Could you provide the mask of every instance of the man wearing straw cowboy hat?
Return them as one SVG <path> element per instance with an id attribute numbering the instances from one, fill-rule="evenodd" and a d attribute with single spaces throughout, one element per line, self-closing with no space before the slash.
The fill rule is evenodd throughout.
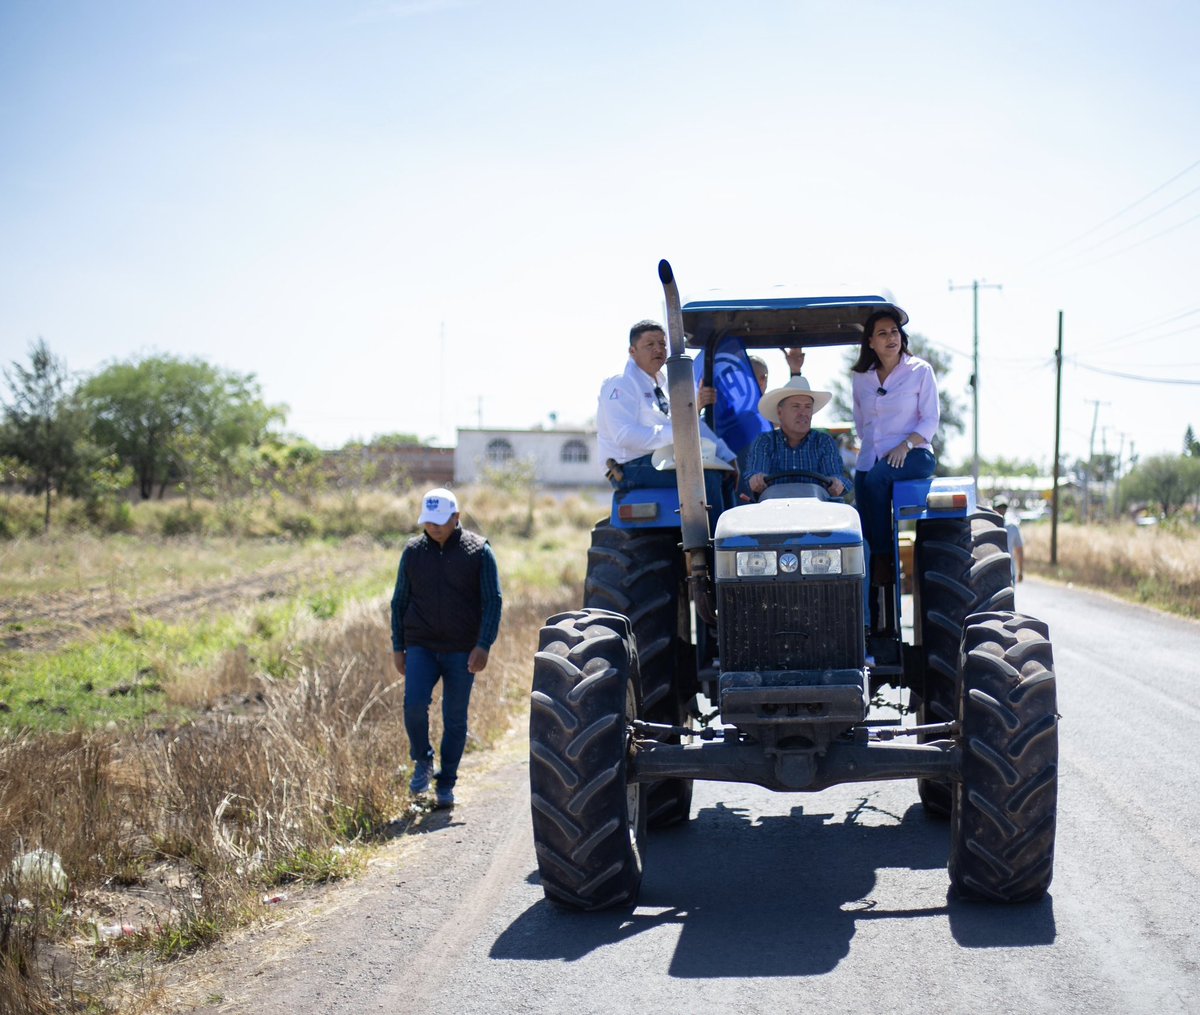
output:
<path id="1" fill-rule="evenodd" d="M 827 433 L 811 430 L 811 417 L 832 399 L 831 392 L 812 390 L 806 378 L 794 374 L 786 385 L 768 391 L 759 400 L 759 411 L 767 420 L 779 424 L 779 429 L 760 435 L 751 446 L 747 458 L 747 485 L 754 494 L 761 494 L 766 488 L 766 477 L 770 474 L 802 470 L 817 473 L 830 479 L 828 490 L 837 497 L 844 492 L 841 456 L 834 440 Z"/>

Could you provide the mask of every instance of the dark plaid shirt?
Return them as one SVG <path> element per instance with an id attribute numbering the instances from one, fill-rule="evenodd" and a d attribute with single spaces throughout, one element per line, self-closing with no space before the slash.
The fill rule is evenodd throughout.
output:
<path id="1" fill-rule="evenodd" d="M 750 447 L 747 457 L 745 472 L 746 478 L 761 473 L 768 475 L 776 473 L 803 470 L 817 473 L 827 478 L 844 479 L 841 455 L 832 437 L 823 431 L 811 430 L 797 447 L 791 447 L 780 428 L 768 433 L 761 434 Z"/>

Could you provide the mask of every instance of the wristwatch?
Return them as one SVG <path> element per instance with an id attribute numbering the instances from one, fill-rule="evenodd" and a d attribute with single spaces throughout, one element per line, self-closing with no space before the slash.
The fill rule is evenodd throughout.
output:
<path id="1" fill-rule="evenodd" d="M 905 443 L 908 450 L 914 450 L 914 445 L 911 440 L 906 439 Z"/>

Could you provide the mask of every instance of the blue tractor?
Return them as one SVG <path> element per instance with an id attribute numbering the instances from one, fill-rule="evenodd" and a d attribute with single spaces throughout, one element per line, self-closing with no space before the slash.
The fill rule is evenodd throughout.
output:
<path id="1" fill-rule="evenodd" d="M 1015 903 L 1044 895 L 1052 877 L 1057 795 L 1057 706 L 1052 651 L 1046 624 L 1015 612 L 1005 531 L 998 515 L 979 506 L 969 477 L 897 482 L 893 496 L 894 540 L 902 524 L 915 529 L 910 640 L 903 638 L 901 581 L 870 589 L 874 608 L 864 613 L 865 554 L 858 512 L 825 494 L 823 476 L 791 473 L 772 477 L 760 501 L 727 508 L 711 530 L 689 348 L 706 350 L 710 366 L 721 340 L 736 334 L 748 349 L 859 344 L 867 316 L 892 304 L 880 296 L 680 302 L 671 268 L 664 260 L 659 268 L 668 306 L 668 380 L 674 412 L 676 488 L 617 490 L 610 513 L 593 530 L 582 609 L 550 617 L 540 632 L 531 696 L 530 751 L 532 819 L 541 883 L 549 899 L 588 910 L 633 903 L 642 881 L 643 838 L 650 827 L 688 821 L 694 779 L 747 782 L 784 792 L 815 791 L 843 782 L 914 779 L 927 812 L 950 819 L 949 878 L 959 896 Z M 873 697 L 885 684 L 908 691 L 916 724 L 869 714 Z"/>

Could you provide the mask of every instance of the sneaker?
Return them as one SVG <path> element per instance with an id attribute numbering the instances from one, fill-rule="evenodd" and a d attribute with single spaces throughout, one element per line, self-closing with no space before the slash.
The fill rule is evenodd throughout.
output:
<path id="1" fill-rule="evenodd" d="M 410 792 L 414 794 L 421 794 L 428 791 L 434 771 L 434 766 L 432 760 L 416 761 L 413 775 L 410 781 Z"/>
<path id="2" fill-rule="evenodd" d="M 450 789 L 438 788 L 436 792 L 436 804 L 437 808 L 445 809 L 452 808 L 455 803 L 454 792 Z"/>

